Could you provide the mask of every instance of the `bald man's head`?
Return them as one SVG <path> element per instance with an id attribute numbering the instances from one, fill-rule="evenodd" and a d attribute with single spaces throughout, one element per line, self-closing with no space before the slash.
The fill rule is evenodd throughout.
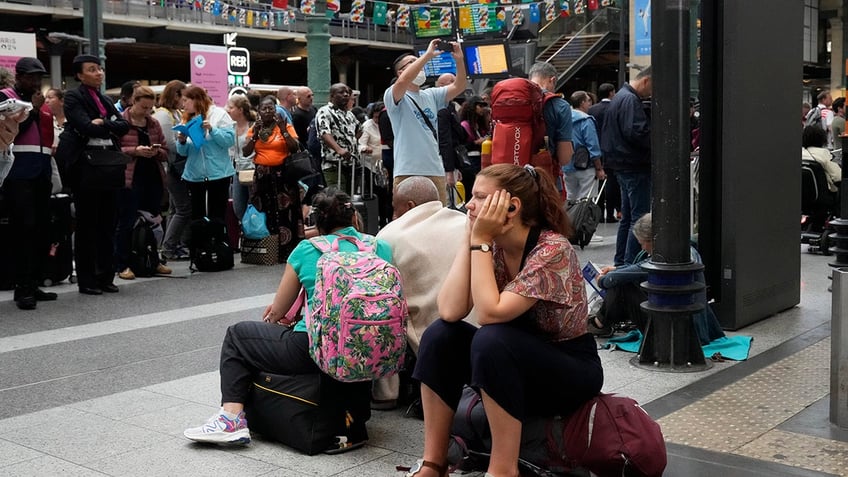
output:
<path id="1" fill-rule="evenodd" d="M 456 79 L 456 75 L 449 73 L 444 73 L 438 77 L 436 83 L 436 87 L 440 87 L 447 86 L 454 83 Z"/>
<path id="2" fill-rule="evenodd" d="M 393 219 L 397 219 L 414 207 L 428 202 L 440 200 L 438 191 L 435 185 L 430 179 L 420 176 L 413 176 L 403 180 L 394 190 L 392 203 L 393 207 Z"/>
<path id="3" fill-rule="evenodd" d="M 282 106 L 289 109 L 293 107 L 296 103 L 296 98 L 295 91 L 293 88 L 286 86 L 281 86 L 278 90 L 276 95 Z"/>

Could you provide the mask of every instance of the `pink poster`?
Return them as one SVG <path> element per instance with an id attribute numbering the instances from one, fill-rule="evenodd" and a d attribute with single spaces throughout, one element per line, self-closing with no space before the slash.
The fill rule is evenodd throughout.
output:
<path id="1" fill-rule="evenodd" d="M 37 57 L 35 33 L 22 33 L 0 32 L 0 66 L 8 69 L 14 72 L 16 62 L 23 57 Z"/>
<path id="2" fill-rule="evenodd" d="M 227 50 L 226 46 L 190 44 L 191 78 L 191 84 L 205 88 L 215 104 L 222 107 L 226 104 L 228 96 Z"/>

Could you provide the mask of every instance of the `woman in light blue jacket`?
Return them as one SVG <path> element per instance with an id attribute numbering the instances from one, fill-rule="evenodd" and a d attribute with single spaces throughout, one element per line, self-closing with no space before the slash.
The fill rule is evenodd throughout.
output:
<path id="1" fill-rule="evenodd" d="M 200 219 L 206 217 L 224 220 L 229 196 L 229 186 L 235 172 L 229 149 L 234 146 L 235 136 L 234 123 L 224 109 L 215 106 L 203 88 L 192 86 L 185 89 L 182 96 L 183 124 L 187 124 L 198 115 L 201 119 L 202 141 L 196 136 L 192 139 L 192 134 L 179 133 L 177 143 L 177 153 L 188 157 L 182 179 L 188 183 L 192 206 L 192 219 Z"/>

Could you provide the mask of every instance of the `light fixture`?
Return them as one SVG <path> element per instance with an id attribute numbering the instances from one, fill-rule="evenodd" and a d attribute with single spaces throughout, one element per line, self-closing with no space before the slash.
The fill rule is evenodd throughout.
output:
<path id="1" fill-rule="evenodd" d="M 303 58 L 300 56 L 292 56 L 285 59 L 288 61 L 301 61 Z"/>

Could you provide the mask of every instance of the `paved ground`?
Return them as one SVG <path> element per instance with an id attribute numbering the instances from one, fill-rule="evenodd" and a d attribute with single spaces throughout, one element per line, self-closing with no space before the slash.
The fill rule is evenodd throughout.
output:
<path id="1" fill-rule="evenodd" d="M 193 445 L 182 437 L 183 428 L 200 424 L 218 408 L 219 396 L 217 371 L 218 353 L 225 327 L 241 320 L 256 319 L 276 288 L 282 267 L 237 266 L 234 271 L 188 276 L 185 263 L 175 264 L 175 273 L 184 277 L 118 281 L 122 293 L 100 297 L 82 296 L 69 284 L 53 288 L 61 294 L 58 302 L 40 304 L 36 312 L 22 313 L 15 308 L 9 292 L 0 292 L 0 454 L 0 476 L 174 475 L 319 476 L 398 476 L 394 466 L 412 463 L 421 453 L 422 422 L 403 418 L 400 411 L 376 412 L 369 426 L 371 441 L 366 448 L 342 455 L 306 457 L 275 444 L 256 439 L 248 448 L 227 450 Z M 828 424 L 830 333 L 830 295 L 827 291 L 828 258 L 802 253 L 802 303 L 797 307 L 739 331 L 755 338 L 748 362 L 724 362 L 700 373 L 674 374 L 645 371 L 629 365 L 630 353 L 603 351 L 605 390 L 635 397 L 661 423 L 669 446 L 669 476 L 703 476 L 848 475 L 848 432 Z M 615 225 L 602 225 L 598 233 L 607 238 L 578 252 L 582 259 L 607 264 L 612 256 Z"/>

